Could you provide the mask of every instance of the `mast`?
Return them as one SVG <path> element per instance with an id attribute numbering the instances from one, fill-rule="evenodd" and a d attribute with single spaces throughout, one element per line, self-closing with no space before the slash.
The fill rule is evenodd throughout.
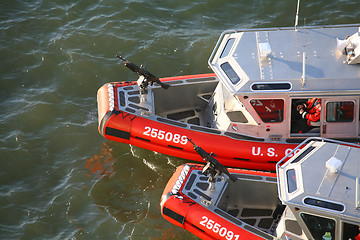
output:
<path id="1" fill-rule="evenodd" d="M 295 31 L 297 31 L 298 24 L 298 20 L 299 8 L 300 0 L 298 0 L 297 4 L 297 8 L 295 22 Z"/>

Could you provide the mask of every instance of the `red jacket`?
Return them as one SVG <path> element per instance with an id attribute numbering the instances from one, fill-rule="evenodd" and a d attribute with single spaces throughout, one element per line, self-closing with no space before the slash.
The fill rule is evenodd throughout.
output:
<path id="1" fill-rule="evenodd" d="M 302 114 L 302 118 L 307 119 L 307 124 L 312 127 L 311 122 L 316 122 L 320 120 L 321 108 L 321 99 L 313 98 L 308 101 L 308 102 L 303 104 L 304 106 L 304 111 Z"/>

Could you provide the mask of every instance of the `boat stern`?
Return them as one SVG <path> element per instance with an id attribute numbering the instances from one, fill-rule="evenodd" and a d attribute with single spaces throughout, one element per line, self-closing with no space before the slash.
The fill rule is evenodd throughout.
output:
<path id="1" fill-rule="evenodd" d="M 98 89 L 97 93 L 97 97 L 98 117 L 98 129 L 101 134 L 104 135 L 103 133 L 103 129 L 102 129 L 104 124 L 102 124 L 103 120 L 105 116 L 110 110 L 109 90 L 109 84 L 105 84 L 100 88 Z"/>
<path id="2" fill-rule="evenodd" d="M 122 102 L 123 98 L 118 92 L 120 92 L 121 88 L 136 84 L 133 82 L 119 82 L 117 83 L 109 83 L 104 85 L 99 89 L 97 93 L 98 115 L 98 129 L 101 135 L 110 140 L 116 141 L 124 143 L 130 144 L 131 130 L 133 122 L 135 118 L 131 113 L 119 109 L 119 101 Z M 120 95 L 121 100 L 118 100 L 118 95 Z"/>
<path id="3" fill-rule="evenodd" d="M 160 204 L 160 210 L 163 217 L 170 222 L 184 229 L 185 215 L 186 217 L 186 210 L 181 207 L 181 201 L 178 200 L 181 199 L 177 195 L 179 191 L 186 182 L 186 178 L 190 171 L 190 166 L 185 164 L 178 167 L 168 182 L 165 188 L 161 197 Z M 176 208 L 176 212 L 174 211 Z"/>

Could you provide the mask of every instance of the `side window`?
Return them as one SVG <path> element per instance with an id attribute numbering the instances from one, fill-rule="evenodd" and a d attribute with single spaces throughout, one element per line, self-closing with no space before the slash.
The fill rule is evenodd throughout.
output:
<path id="1" fill-rule="evenodd" d="M 321 217 L 308 214 L 304 213 L 300 214 L 306 225 L 312 235 L 313 239 L 334 239 L 335 237 L 335 220 Z M 323 238 L 323 237 L 327 237 L 328 238 Z"/>
<path id="2" fill-rule="evenodd" d="M 288 192 L 291 193 L 295 191 L 297 189 L 296 174 L 294 169 L 289 169 L 286 173 L 287 178 Z"/>
<path id="3" fill-rule="evenodd" d="M 284 100 L 282 99 L 252 99 L 250 102 L 254 108 L 258 115 L 259 115 L 263 122 L 268 123 L 274 123 L 281 122 L 283 121 L 284 107 Z"/>
<path id="4" fill-rule="evenodd" d="M 232 83 L 235 85 L 242 80 L 240 78 L 235 71 L 228 62 L 226 62 L 220 65 L 220 66 Z"/>
<path id="5" fill-rule="evenodd" d="M 328 102 L 326 105 L 326 121 L 329 122 L 352 122 L 354 118 L 354 103 L 351 101 L 344 101 L 342 102 Z"/>

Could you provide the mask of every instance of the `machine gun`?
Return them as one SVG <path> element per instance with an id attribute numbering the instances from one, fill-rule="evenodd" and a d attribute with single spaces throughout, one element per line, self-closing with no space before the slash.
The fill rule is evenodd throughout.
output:
<path id="1" fill-rule="evenodd" d="M 210 174 L 209 178 L 209 182 L 213 182 L 215 177 L 218 172 L 221 174 L 223 173 L 226 174 L 234 183 L 237 179 L 237 178 L 229 173 L 228 170 L 213 157 L 214 153 L 210 153 L 210 154 L 200 147 L 195 144 L 191 139 L 187 138 L 189 142 L 193 144 L 194 149 L 207 163 L 202 172 L 206 175 Z"/>
<path id="2" fill-rule="evenodd" d="M 117 57 L 124 62 L 125 66 L 127 67 L 134 72 L 136 72 L 139 76 L 140 84 L 138 81 L 138 83 L 143 94 L 147 93 L 147 88 L 149 84 L 149 82 L 152 86 L 154 82 L 160 85 L 162 88 L 167 89 L 171 86 L 170 85 L 166 83 L 161 82 L 158 77 L 155 76 L 146 70 L 145 69 L 142 65 L 140 67 L 122 57 L 123 56 L 116 55 L 116 57 Z"/>

